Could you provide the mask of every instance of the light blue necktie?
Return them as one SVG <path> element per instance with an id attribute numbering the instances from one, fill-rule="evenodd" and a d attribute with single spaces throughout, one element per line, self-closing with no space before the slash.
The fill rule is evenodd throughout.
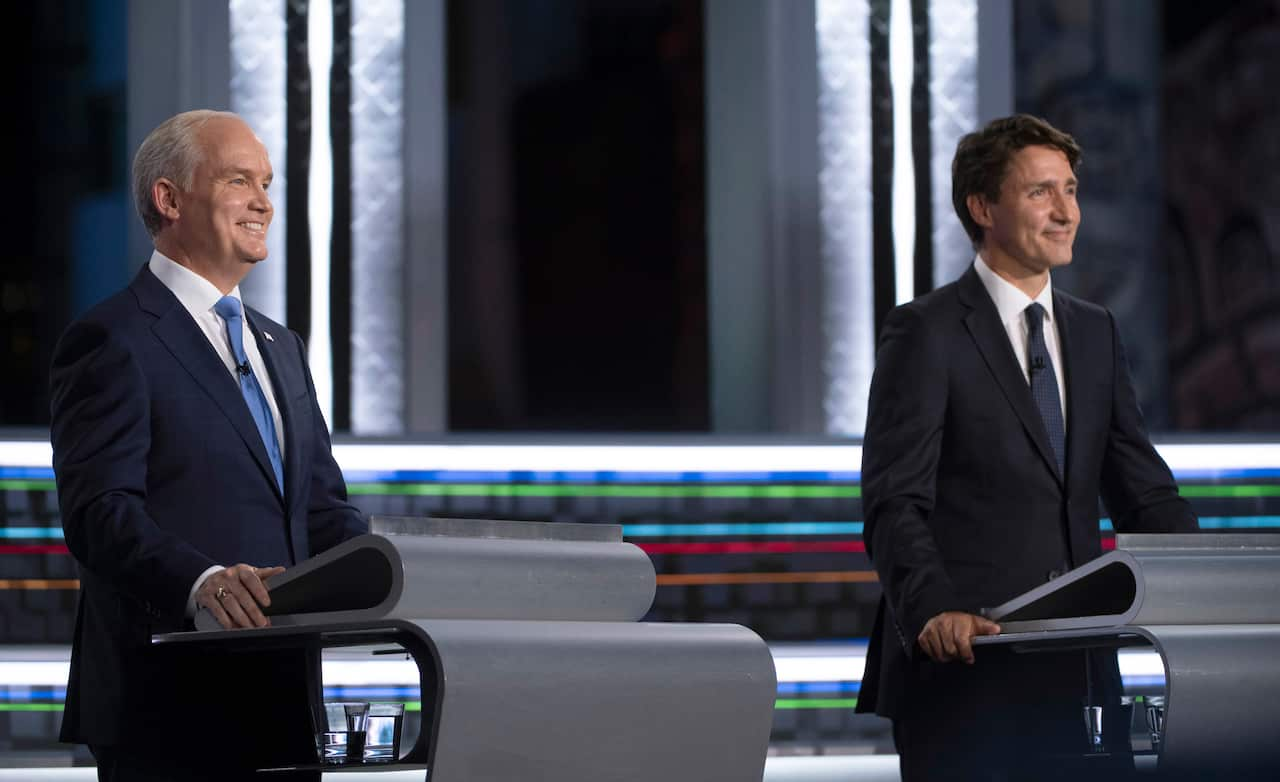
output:
<path id="1" fill-rule="evenodd" d="M 249 365 L 243 342 L 243 322 L 240 300 L 231 296 L 224 296 L 214 306 L 214 311 L 225 320 L 230 344 L 235 361 L 241 392 L 261 436 L 282 494 L 283 490 L 283 477 L 282 458 L 271 412 L 264 393 Z"/>
<path id="2" fill-rule="evenodd" d="M 1032 302 L 1025 311 L 1028 328 L 1028 351 L 1031 391 L 1047 431 L 1060 475 L 1065 477 L 1065 430 L 1056 373 L 1043 336 L 1043 327 L 1046 311 L 1041 304 Z"/>

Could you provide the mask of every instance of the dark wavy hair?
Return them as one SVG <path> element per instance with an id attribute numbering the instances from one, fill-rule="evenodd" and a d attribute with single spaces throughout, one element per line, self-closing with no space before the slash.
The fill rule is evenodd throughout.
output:
<path id="1" fill-rule="evenodd" d="M 1018 151 L 1029 146 L 1047 146 L 1063 151 L 1074 173 L 1081 160 L 1081 148 L 1072 136 L 1054 127 L 1041 118 L 1024 113 L 994 120 L 980 130 L 966 135 L 959 141 L 952 164 L 952 194 L 953 206 L 976 250 L 983 242 L 983 229 L 973 219 L 966 204 L 969 194 L 981 194 L 988 202 L 996 203 L 1012 157 Z"/>

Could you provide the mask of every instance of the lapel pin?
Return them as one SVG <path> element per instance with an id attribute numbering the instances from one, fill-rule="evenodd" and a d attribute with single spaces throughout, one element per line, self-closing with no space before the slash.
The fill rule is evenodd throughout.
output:
<path id="1" fill-rule="evenodd" d="M 266 340 L 270 342 L 274 342 L 274 339 L 270 333 L 264 330 L 263 333 Z"/>

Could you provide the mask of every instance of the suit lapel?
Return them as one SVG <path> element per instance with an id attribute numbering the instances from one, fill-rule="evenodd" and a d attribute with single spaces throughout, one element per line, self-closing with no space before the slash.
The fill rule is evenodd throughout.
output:
<path id="1" fill-rule="evenodd" d="M 276 351 L 278 345 L 282 343 L 273 339 L 267 340 L 257 322 L 257 313 L 246 308 L 246 320 L 255 339 L 268 372 L 277 406 L 280 412 L 284 431 L 279 433 L 284 456 L 284 496 L 286 509 L 291 508 L 294 497 L 300 457 L 296 434 L 296 423 L 293 418 L 289 400 L 293 399 L 298 390 L 291 387 L 282 370 Z"/>
<path id="2" fill-rule="evenodd" d="M 1005 397 L 1035 445 L 1046 465 L 1061 484 L 1063 480 L 1059 473 L 1047 432 L 1008 337 L 994 304 L 974 269 L 970 268 L 960 279 L 957 288 L 962 303 L 970 308 L 964 322 L 984 361 L 995 378 Z"/>
<path id="3" fill-rule="evenodd" d="M 151 329 L 176 360 L 210 397 L 226 416 L 251 453 L 271 485 L 275 485 L 274 473 L 262 439 L 238 385 L 230 375 L 204 334 L 173 294 L 145 266 L 132 284 L 140 306 L 157 318 Z"/>

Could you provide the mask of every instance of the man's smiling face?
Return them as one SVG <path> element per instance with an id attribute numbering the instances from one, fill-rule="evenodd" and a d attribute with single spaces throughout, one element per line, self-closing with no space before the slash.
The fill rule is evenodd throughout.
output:
<path id="1" fill-rule="evenodd" d="M 266 149 L 245 123 L 236 118 L 220 117 L 210 120 L 199 132 L 201 160 L 195 170 L 189 187 L 179 194 L 179 214 L 173 225 L 173 239 L 182 247 L 191 267 L 208 278 L 240 280 L 252 264 L 267 258 L 266 236 L 274 211 L 267 190 L 272 178 L 272 170 Z"/>
<path id="2" fill-rule="evenodd" d="M 1072 261 L 1072 247 L 1080 219 L 1080 211 L 1077 199 L 1077 180 L 1065 154 L 1056 148 L 1045 146 L 1030 146 L 1019 150 L 1010 160 L 1001 188 L 999 202 L 992 203 L 980 198 L 971 205 L 971 213 L 984 230 L 982 253 L 988 264 L 1003 276 L 1016 278 L 1037 277 Z"/>

